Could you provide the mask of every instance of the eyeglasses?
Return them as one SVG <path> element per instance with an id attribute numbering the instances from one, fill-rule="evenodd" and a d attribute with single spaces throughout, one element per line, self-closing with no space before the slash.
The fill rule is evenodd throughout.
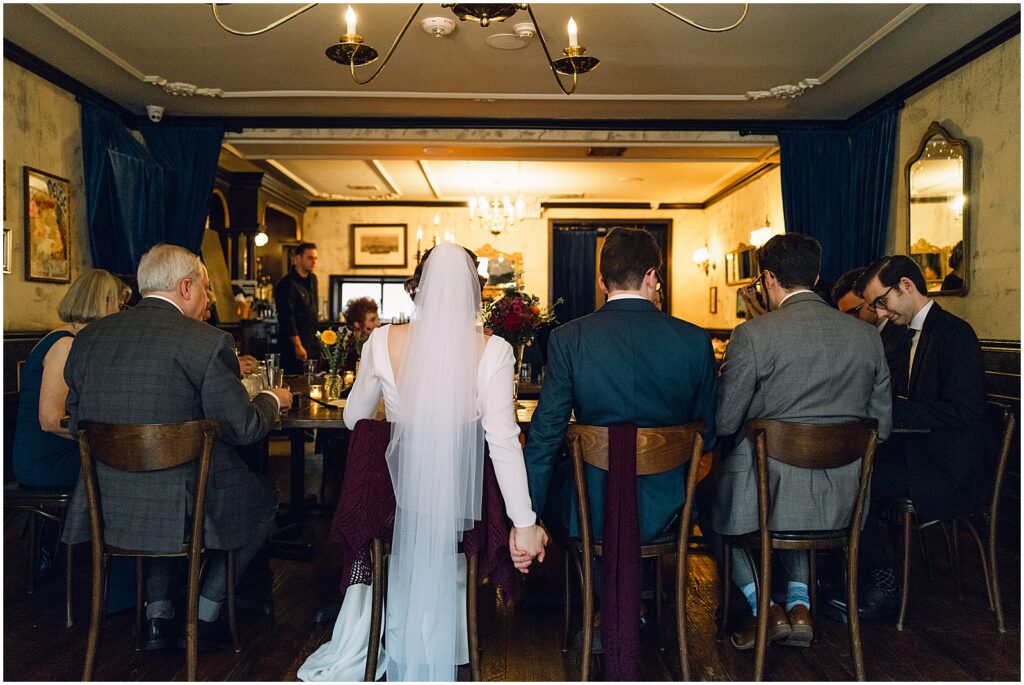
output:
<path id="1" fill-rule="evenodd" d="M 885 292 L 871 303 L 870 308 L 874 311 L 881 309 L 889 311 L 887 304 L 887 297 L 889 294 L 896 286 L 896 285 L 889 287 Z"/>

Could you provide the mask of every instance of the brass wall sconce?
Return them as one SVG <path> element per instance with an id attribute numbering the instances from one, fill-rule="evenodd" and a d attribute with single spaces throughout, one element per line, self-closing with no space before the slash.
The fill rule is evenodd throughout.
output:
<path id="1" fill-rule="evenodd" d="M 710 253 L 706 244 L 693 252 L 692 258 L 699 270 L 702 270 L 705 276 L 709 275 L 709 270 L 716 270 L 716 263 L 711 261 Z"/>

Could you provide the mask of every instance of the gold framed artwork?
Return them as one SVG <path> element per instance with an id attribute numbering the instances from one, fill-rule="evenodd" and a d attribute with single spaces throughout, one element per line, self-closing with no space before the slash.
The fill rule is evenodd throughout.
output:
<path id="1" fill-rule="evenodd" d="M 711 286 L 709 289 L 709 313 L 716 314 L 718 307 L 717 303 L 718 291 L 718 286 Z"/>
<path id="2" fill-rule="evenodd" d="M 12 273 L 12 237 L 10 229 L 4 228 L 3 231 L 2 258 L 2 272 L 5 274 Z"/>
<path id="3" fill-rule="evenodd" d="M 65 283 L 71 282 L 71 241 L 70 184 L 68 180 L 28 167 L 24 167 L 24 191 L 26 280 Z"/>
<path id="4" fill-rule="evenodd" d="M 407 224 L 352 224 L 351 229 L 351 264 L 353 268 L 366 267 L 405 268 L 407 264 Z"/>

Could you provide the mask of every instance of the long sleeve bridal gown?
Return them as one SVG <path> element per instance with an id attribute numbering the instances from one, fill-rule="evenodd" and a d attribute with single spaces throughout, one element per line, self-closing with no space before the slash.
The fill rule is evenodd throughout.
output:
<path id="1" fill-rule="evenodd" d="M 529 496 L 527 478 L 519 437 L 520 431 L 514 420 L 513 397 L 513 375 L 514 359 L 511 345 L 500 337 L 492 336 L 486 341 L 476 376 L 477 402 L 480 419 L 498 483 L 510 518 L 516 527 L 527 527 L 537 522 Z M 371 615 L 371 591 L 368 585 L 356 584 L 348 588 L 330 641 L 315 651 L 298 670 L 297 676 L 303 681 L 357 681 L 363 678 Z M 388 333 L 392 326 L 385 326 L 375 330 L 364 345 L 359 374 L 346 403 L 344 418 L 347 427 L 352 430 L 359 420 L 373 417 L 383 395 L 386 416 L 392 421 L 401 416 L 401 401 L 388 353 Z M 457 626 L 458 652 L 462 663 L 468 662 L 468 645 L 465 621 L 465 557 L 459 554 L 459 606 L 456 614 L 460 619 Z M 388 661 L 385 653 L 386 645 L 382 643 L 376 678 L 382 677 Z"/>

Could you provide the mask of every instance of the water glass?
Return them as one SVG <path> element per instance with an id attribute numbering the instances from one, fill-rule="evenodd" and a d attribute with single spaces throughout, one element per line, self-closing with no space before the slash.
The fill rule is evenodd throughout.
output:
<path id="1" fill-rule="evenodd" d="M 305 362 L 305 373 L 307 385 L 312 385 L 313 378 L 317 372 L 319 360 L 313 359 L 307 359 Z"/>
<path id="2" fill-rule="evenodd" d="M 280 353 L 267 353 L 266 356 L 265 362 L 268 367 L 280 368 L 281 364 Z"/>
<path id="3" fill-rule="evenodd" d="M 266 379 L 262 371 L 257 371 L 246 375 L 242 380 L 244 386 L 250 399 L 252 399 L 266 388 Z"/>
<path id="4" fill-rule="evenodd" d="M 279 388 L 284 386 L 284 371 L 279 367 L 266 367 L 266 377 L 267 387 Z"/>
<path id="5" fill-rule="evenodd" d="M 527 363 L 523 363 L 521 366 L 520 375 L 520 383 L 530 383 L 531 379 L 531 370 L 532 372 L 531 364 Z"/>

